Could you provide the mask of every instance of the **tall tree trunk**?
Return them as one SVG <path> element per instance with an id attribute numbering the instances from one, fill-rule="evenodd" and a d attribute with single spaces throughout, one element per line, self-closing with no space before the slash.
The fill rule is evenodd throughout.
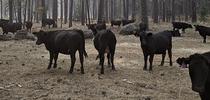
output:
<path id="1" fill-rule="evenodd" d="M 90 8 L 88 7 L 90 7 L 89 3 L 90 5 L 89 0 L 86 0 L 87 15 L 88 23 L 89 25 L 90 23 Z"/>
<path id="2" fill-rule="evenodd" d="M 93 19 L 96 19 L 97 17 L 97 0 L 93 0 Z"/>
<path id="3" fill-rule="evenodd" d="M 135 19 L 136 13 L 136 0 L 132 0 L 132 19 Z"/>
<path id="4" fill-rule="evenodd" d="M 84 5 L 84 0 L 81 0 L 81 24 L 84 25 L 85 25 L 85 13 L 84 9 L 85 3 Z"/>
<path id="5" fill-rule="evenodd" d="M 197 8 L 196 5 L 197 7 L 196 2 L 196 0 L 192 0 L 192 9 L 191 7 L 192 11 L 192 17 L 191 15 L 192 19 L 192 22 L 197 22 L 197 16 L 196 12 Z"/>
<path id="6" fill-rule="evenodd" d="M 1 2 L 0 7 L 1 5 L 0 9 L 1 7 L 1 20 L 3 17 L 3 4 L 2 0 L 0 0 L 0 4 Z"/>
<path id="7" fill-rule="evenodd" d="M 153 21 L 154 23 L 158 23 L 158 22 L 159 8 L 158 10 L 159 6 L 158 8 L 158 0 L 153 0 L 153 5 L 154 3 L 153 10 L 153 14 L 154 20 Z"/>
<path id="8" fill-rule="evenodd" d="M 127 0 L 123 0 L 123 13 L 124 17 L 123 15 L 124 19 L 128 20 L 126 19 L 128 19 L 128 9 L 127 2 L 128 4 Z"/>
<path id="9" fill-rule="evenodd" d="M 141 14 L 142 20 L 141 18 L 142 22 L 142 23 L 146 24 L 147 29 L 148 31 L 149 27 L 148 23 L 149 25 L 148 20 L 148 15 L 147 11 L 148 13 L 147 8 L 147 0 L 141 0 L 141 11 L 142 9 Z"/>
<path id="10" fill-rule="evenodd" d="M 34 0 L 32 0 L 31 3 L 31 10 L 30 17 L 31 15 L 30 20 L 32 22 L 34 16 L 33 15 L 34 9 L 33 11 L 34 5 Z"/>
<path id="11" fill-rule="evenodd" d="M 13 0 L 9 0 L 9 21 L 12 22 L 13 22 Z"/>
<path id="12" fill-rule="evenodd" d="M 63 20 L 63 0 L 61 0 L 61 4 L 60 8 L 61 6 L 60 11 L 61 9 L 61 14 L 60 18 L 61 22 L 60 21 L 61 25 L 61 29 L 62 28 Z"/>
<path id="13" fill-rule="evenodd" d="M 42 0 L 42 19 L 46 19 L 47 17 L 46 11 L 45 0 Z"/>
<path id="14" fill-rule="evenodd" d="M 27 1 L 29 0 L 25 0 L 25 4 L 23 5 L 25 5 L 24 10 L 24 24 L 26 22 L 26 18 L 27 6 Z M 25 28 L 25 25 L 24 26 Z"/>
<path id="15" fill-rule="evenodd" d="M 172 0 L 172 21 L 175 21 L 175 0 Z"/>
<path id="16" fill-rule="evenodd" d="M 162 21 L 165 22 L 166 20 L 166 4 L 165 0 L 161 1 L 163 2 L 162 7 L 163 5 L 163 9 L 161 10 L 163 10 L 162 17 Z"/>
<path id="17" fill-rule="evenodd" d="M 108 14 L 109 16 L 108 11 L 108 7 L 109 9 L 108 4 L 108 0 L 105 0 L 105 10 L 104 8 L 105 15 L 104 13 L 105 17 L 104 15 L 105 19 L 105 21 L 108 22 Z"/>
<path id="18" fill-rule="evenodd" d="M 114 18 L 114 0 L 110 0 L 110 5 L 111 7 L 110 12 L 110 16 L 111 18 L 109 19 L 113 20 Z"/>
<path id="19" fill-rule="evenodd" d="M 69 0 L 69 27 L 72 27 L 72 20 L 73 8 L 73 0 Z"/>
<path id="20" fill-rule="evenodd" d="M 31 0 L 28 0 L 28 4 L 27 8 L 28 6 L 27 15 L 27 21 L 30 21 L 31 17 Z M 43 0 L 43 1 L 44 1 L 45 0 Z"/>
<path id="21" fill-rule="evenodd" d="M 103 20 L 105 19 L 103 19 L 104 13 L 104 0 L 99 0 L 99 4 L 98 13 L 98 23 L 99 23 Z"/>
<path id="22" fill-rule="evenodd" d="M 53 15 L 53 20 L 55 20 L 57 24 L 58 12 L 58 1 L 57 0 L 53 0 L 53 11 L 52 9 L 53 13 L 52 11 Z M 57 25 L 56 24 L 56 26 L 57 26 Z"/>
<path id="23" fill-rule="evenodd" d="M 22 18 L 21 9 L 21 0 L 17 0 L 18 6 L 18 21 L 19 23 L 22 22 Z"/>
<path id="24" fill-rule="evenodd" d="M 68 23 L 67 22 L 68 10 L 68 0 L 64 0 L 64 24 Z"/>

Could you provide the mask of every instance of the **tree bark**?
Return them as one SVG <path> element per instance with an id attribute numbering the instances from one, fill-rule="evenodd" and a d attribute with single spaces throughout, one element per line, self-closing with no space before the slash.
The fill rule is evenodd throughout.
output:
<path id="1" fill-rule="evenodd" d="M 99 23 L 103 20 L 104 12 L 104 0 L 99 0 L 99 4 L 98 13 L 98 23 Z"/>
<path id="2" fill-rule="evenodd" d="M 153 10 L 153 21 L 154 23 L 158 23 L 158 22 L 159 8 L 158 10 L 159 6 L 158 8 L 158 0 L 153 0 L 153 5 L 154 3 Z"/>
<path id="3" fill-rule="evenodd" d="M 18 21 L 19 23 L 22 22 L 22 18 L 21 7 L 21 0 L 17 0 L 18 6 Z"/>
<path id="4" fill-rule="evenodd" d="M 67 22 L 68 9 L 68 0 L 64 0 L 64 24 L 68 23 Z"/>
<path id="5" fill-rule="evenodd" d="M 73 8 L 73 0 L 69 0 L 69 27 L 72 27 L 72 20 Z"/>
<path id="6" fill-rule="evenodd" d="M 84 8 L 85 4 L 84 6 L 84 0 L 81 0 L 81 24 L 84 25 L 85 25 L 85 13 Z"/>
<path id="7" fill-rule="evenodd" d="M 9 20 L 12 24 L 13 20 L 13 0 L 9 0 Z"/>
<path id="8" fill-rule="evenodd" d="M 142 9 L 141 14 L 142 20 L 141 18 L 142 22 L 142 23 L 146 24 L 147 30 L 149 29 L 148 20 L 148 15 L 147 11 L 148 13 L 147 8 L 147 0 L 141 0 L 141 11 Z"/>
<path id="9" fill-rule="evenodd" d="M 197 22 L 197 16 L 196 12 L 197 8 L 196 5 L 197 7 L 196 2 L 196 0 L 192 0 L 192 9 L 191 7 L 192 11 L 192 17 L 191 15 L 192 19 L 192 22 Z"/>
<path id="10" fill-rule="evenodd" d="M 57 0 L 53 0 L 53 11 L 52 9 L 53 13 L 52 11 L 53 15 L 53 21 L 54 19 L 57 23 L 58 13 L 58 1 Z M 56 26 L 57 26 L 57 25 L 56 24 Z"/>

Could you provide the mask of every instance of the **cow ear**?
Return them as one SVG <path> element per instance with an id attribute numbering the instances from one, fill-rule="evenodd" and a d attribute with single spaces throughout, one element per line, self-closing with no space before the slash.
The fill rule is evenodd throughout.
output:
<path id="1" fill-rule="evenodd" d="M 147 33 L 148 38 L 149 37 L 153 35 L 152 33 Z"/>

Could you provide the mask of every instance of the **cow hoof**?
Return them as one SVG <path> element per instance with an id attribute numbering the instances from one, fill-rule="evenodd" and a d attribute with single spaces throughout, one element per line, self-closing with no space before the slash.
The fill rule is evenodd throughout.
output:
<path id="1" fill-rule="evenodd" d="M 105 73 L 103 72 L 99 73 L 103 75 Z"/>
<path id="2" fill-rule="evenodd" d="M 54 65 L 53 68 L 57 68 L 57 65 Z"/>
<path id="3" fill-rule="evenodd" d="M 70 70 L 69 73 L 72 74 L 73 72 L 73 70 Z"/>
<path id="4" fill-rule="evenodd" d="M 148 69 L 144 68 L 142 69 L 145 71 Z"/>
<path id="5" fill-rule="evenodd" d="M 118 71 L 114 68 L 112 68 L 113 71 Z"/>
<path id="6" fill-rule="evenodd" d="M 51 69 L 51 66 L 48 66 L 47 70 L 48 68 L 48 70 Z"/>

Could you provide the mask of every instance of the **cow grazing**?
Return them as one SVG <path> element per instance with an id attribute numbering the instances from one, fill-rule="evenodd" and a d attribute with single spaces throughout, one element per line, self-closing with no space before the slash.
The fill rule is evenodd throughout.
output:
<path id="1" fill-rule="evenodd" d="M 107 53 L 108 64 L 110 67 L 110 65 L 112 66 L 112 70 L 115 70 L 114 59 L 116 44 L 117 41 L 114 33 L 110 30 L 99 30 L 99 31 L 94 27 L 89 28 L 93 31 L 94 37 L 94 41 L 93 39 L 94 45 L 95 47 L 98 52 L 98 54 L 97 59 L 98 57 L 100 58 L 100 62 L 99 65 L 101 65 L 101 74 L 104 74 L 104 54 Z"/>
<path id="2" fill-rule="evenodd" d="M 115 25 L 120 27 L 120 26 L 122 22 L 121 20 L 111 20 L 111 26 L 113 27 Z"/>
<path id="3" fill-rule="evenodd" d="M 148 56 L 150 56 L 149 60 L 150 64 L 149 71 L 152 71 L 152 66 L 154 54 L 162 54 L 162 60 L 160 65 L 162 66 L 164 65 L 164 61 L 166 53 L 166 50 L 168 50 L 168 54 L 170 59 L 170 66 L 172 66 L 172 36 L 171 32 L 167 31 L 163 31 L 163 32 L 156 33 L 156 34 L 144 32 L 140 32 L 140 35 L 141 47 L 143 51 L 144 59 L 144 66 L 143 70 L 147 70 L 147 62 Z"/>
<path id="4" fill-rule="evenodd" d="M 122 20 L 122 26 L 132 23 L 136 22 L 135 21 L 134 19 L 130 20 Z"/>
<path id="5" fill-rule="evenodd" d="M 185 57 L 179 58 L 177 59 L 177 63 L 183 68 L 189 68 L 189 74 L 191 79 L 192 85 L 192 90 L 199 93 L 201 100 L 210 100 L 210 94 L 209 96 L 210 90 L 210 52 L 208 52 L 201 54 L 196 54 L 198 53 L 188 56 L 190 57 L 184 58 Z"/>
<path id="6" fill-rule="evenodd" d="M 52 19 L 42 19 L 42 27 L 46 27 L 44 26 L 48 25 L 50 29 L 50 25 L 53 25 L 53 27 L 57 27 L 56 21 Z"/>
<path id="7" fill-rule="evenodd" d="M 14 34 L 16 32 L 18 31 L 16 30 L 21 30 L 22 28 L 22 23 L 6 23 L 2 26 L 3 32 L 3 34 L 8 34 L 8 32 L 12 32 Z"/>
<path id="8" fill-rule="evenodd" d="M 198 31 L 199 33 L 203 38 L 203 43 L 206 43 L 206 36 L 210 36 L 210 27 L 203 26 L 199 25 L 194 25 L 195 27 L 195 31 Z"/>
<path id="9" fill-rule="evenodd" d="M 27 30 L 31 32 L 31 29 L 33 25 L 33 23 L 28 21 L 29 22 L 25 22 L 25 27 L 26 25 Z"/>
<path id="10" fill-rule="evenodd" d="M 75 55 L 75 54 L 78 49 L 79 53 L 80 60 L 81 66 L 81 73 L 84 74 L 83 61 L 83 56 L 84 54 L 87 58 L 87 54 L 85 50 L 85 42 L 84 35 L 83 31 L 75 29 L 73 30 L 53 31 L 47 32 L 41 31 L 32 33 L 39 39 L 37 39 L 36 44 L 39 45 L 43 43 L 48 51 L 49 51 L 50 57 L 50 61 L 48 67 L 48 69 L 50 69 L 54 58 L 54 63 L 53 67 L 56 68 L 57 66 L 57 60 L 59 53 L 66 54 L 66 55 L 70 55 L 71 59 L 71 67 L 69 73 L 73 73 L 74 65 L 76 60 Z"/>
<path id="11" fill-rule="evenodd" d="M 187 23 L 181 22 L 172 22 L 173 28 L 173 30 L 178 30 L 182 29 L 182 32 L 185 32 L 185 29 L 190 28 L 192 28 L 192 25 Z"/>

